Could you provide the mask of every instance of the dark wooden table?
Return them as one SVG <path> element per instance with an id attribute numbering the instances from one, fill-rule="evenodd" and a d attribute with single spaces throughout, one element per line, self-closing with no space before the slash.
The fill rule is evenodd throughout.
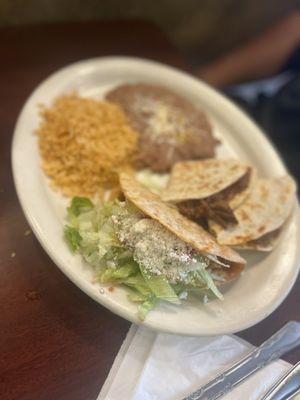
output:
<path id="1" fill-rule="evenodd" d="M 51 261 L 32 234 L 26 235 L 28 226 L 18 203 L 12 180 L 10 153 L 11 142 L 15 121 L 24 101 L 36 85 L 55 70 L 78 60 L 105 55 L 134 55 L 158 60 L 184 69 L 188 68 L 181 57 L 159 30 L 150 24 L 137 21 L 125 22 L 98 22 L 12 28 L 1 28 L 0 33 L 1 72 L 0 77 L 0 362 L 0 400 L 95 400 L 129 327 L 128 322 L 114 315 L 90 299 L 68 280 Z M 240 334 L 244 338 L 257 345 L 286 322 L 299 317 L 299 280 L 293 290 L 280 308 L 262 323 Z M 293 363 L 300 358 L 299 349 L 285 358 Z"/>

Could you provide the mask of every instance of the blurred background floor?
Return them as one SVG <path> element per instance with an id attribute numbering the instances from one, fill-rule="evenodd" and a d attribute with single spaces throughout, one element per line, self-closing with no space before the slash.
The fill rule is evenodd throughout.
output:
<path id="1" fill-rule="evenodd" d="M 201 64 L 223 54 L 259 34 L 289 13 L 295 10 L 300 4 L 299 0 L 266 0 L 262 1 L 256 0 L 184 0 L 164 0 L 160 1 L 144 0 L 50 0 L 0 0 L 0 26 L 21 25 L 28 24 L 47 23 L 63 21 L 76 21 L 122 19 L 141 19 L 156 23 L 167 35 L 171 40 L 188 58 L 194 64 Z"/>

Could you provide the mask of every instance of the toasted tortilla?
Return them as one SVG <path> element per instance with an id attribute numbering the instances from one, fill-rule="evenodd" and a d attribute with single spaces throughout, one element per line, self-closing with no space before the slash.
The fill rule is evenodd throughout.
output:
<path id="1" fill-rule="evenodd" d="M 276 230 L 272 232 L 270 232 L 257 239 L 234 247 L 241 250 L 254 250 L 264 252 L 268 252 L 272 251 L 279 241 L 280 237 L 280 234 L 282 230 L 282 226 Z"/>
<path id="2" fill-rule="evenodd" d="M 245 187 L 240 191 L 234 194 L 234 195 L 229 201 L 229 207 L 233 210 L 234 210 L 240 206 L 246 199 L 249 195 L 252 189 L 252 187 L 257 178 L 257 173 L 255 169 L 251 168 L 249 170 L 248 168 L 249 178 L 247 184 L 247 186 Z M 233 187 L 237 182 L 236 182 L 231 186 Z M 231 187 L 227 188 L 230 189 L 230 188 Z"/>
<path id="3" fill-rule="evenodd" d="M 293 179 L 289 176 L 269 179 L 257 179 L 253 186 L 250 194 L 243 204 L 235 210 L 235 216 L 238 221 L 238 224 L 225 229 L 214 221 L 209 221 L 209 227 L 211 231 L 216 237 L 218 242 L 223 245 L 240 247 L 257 250 L 266 251 L 271 251 L 277 242 L 280 229 L 291 213 L 295 204 L 296 185 Z"/>
<path id="4" fill-rule="evenodd" d="M 160 197 L 151 192 L 137 181 L 132 173 L 120 173 L 120 184 L 125 197 L 130 201 L 145 214 L 157 221 L 182 240 L 190 245 L 196 250 L 203 254 L 214 256 L 217 263 L 219 258 L 230 267 L 219 268 L 222 275 L 227 271 L 227 281 L 234 279 L 241 273 L 244 268 L 246 261 L 237 253 L 228 247 L 219 245 L 213 237 L 197 224 L 189 220 L 180 214 L 176 208 L 163 202 Z"/>
<path id="5" fill-rule="evenodd" d="M 175 203 L 183 215 L 196 222 L 204 221 L 202 219 L 212 219 L 216 222 L 224 227 L 228 225 L 237 223 L 233 210 L 239 206 L 247 197 L 250 193 L 254 175 L 254 170 L 246 164 L 234 159 L 209 159 L 211 160 L 181 162 L 176 164 L 173 168 L 169 182 L 167 187 L 162 194 L 163 200 Z"/>
<path id="6" fill-rule="evenodd" d="M 180 162 L 174 165 L 168 184 L 162 195 L 163 200 L 176 203 L 188 200 L 198 200 L 205 199 L 223 191 L 225 189 L 236 183 L 238 181 L 246 174 L 249 169 L 249 166 L 234 159 L 208 159 L 201 161 L 192 161 Z"/>

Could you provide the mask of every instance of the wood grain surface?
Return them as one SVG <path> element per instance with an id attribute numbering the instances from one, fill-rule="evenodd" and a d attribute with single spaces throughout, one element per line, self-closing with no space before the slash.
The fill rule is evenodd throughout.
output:
<path id="1" fill-rule="evenodd" d="M 1 71 L 0 78 L 0 290 L 0 400 L 95 400 L 129 327 L 128 322 L 114 315 L 90 299 L 65 277 L 45 253 L 29 229 L 18 202 L 14 188 L 11 169 L 10 150 L 14 125 L 23 103 L 37 84 L 57 69 L 78 60 L 105 55 L 132 55 L 159 60 L 183 69 L 188 69 L 183 60 L 160 31 L 151 24 L 137 21 L 118 22 L 69 23 L 30 27 L 4 28 L 0 30 Z M 280 308 L 262 323 L 240 334 L 244 338 L 255 344 L 260 343 L 289 319 L 299 319 L 299 282 Z M 300 352 L 296 351 L 285 359 L 295 362 L 300 358 Z"/>

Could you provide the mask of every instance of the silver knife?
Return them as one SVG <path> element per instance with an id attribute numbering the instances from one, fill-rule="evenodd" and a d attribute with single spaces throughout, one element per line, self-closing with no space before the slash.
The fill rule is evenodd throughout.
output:
<path id="1" fill-rule="evenodd" d="M 261 345 L 253 350 L 246 356 L 220 375 L 218 376 L 198 390 L 182 400 L 215 400 L 226 394 L 248 377 L 271 362 L 279 358 L 284 354 L 299 346 L 300 344 L 300 323 L 295 321 L 290 321 Z"/>
<path id="2" fill-rule="evenodd" d="M 300 362 L 299 362 L 286 372 L 268 391 L 260 400 L 287 400 L 291 398 L 297 394 L 300 390 Z"/>

